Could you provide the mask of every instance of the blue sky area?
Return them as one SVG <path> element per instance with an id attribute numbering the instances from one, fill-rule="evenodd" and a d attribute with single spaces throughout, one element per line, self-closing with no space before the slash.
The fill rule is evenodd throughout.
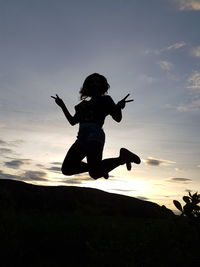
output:
<path id="1" fill-rule="evenodd" d="M 53 185 L 71 185 L 95 187 L 106 191 L 120 193 L 153 201 L 171 208 L 173 199 L 179 199 L 190 190 L 194 192 L 199 190 L 200 150 L 199 134 L 200 130 L 200 37 L 199 33 L 200 17 L 200 0 L 100 0 L 72 0 L 25 0 L 0 0 L 0 129 L 0 178 L 17 179 L 36 184 Z M 134 99 L 123 111 L 123 121 L 119 124 L 108 118 L 104 126 L 106 141 L 104 157 L 118 157 L 120 147 L 126 147 L 141 156 L 143 164 L 135 166 L 129 173 L 123 165 L 113 171 L 109 180 L 100 179 L 94 182 L 86 173 L 78 176 L 64 177 L 60 172 L 61 163 L 68 149 L 76 138 L 78 126 L 71 127 L 58 107 L 50 97 L 56 93 L 62 97 L 70 111 L 74 114 L 74 107 L 79 101 L 79 90 L 86 76 L 95 72 L 106 76 L 111 86 L 109 93 L 116 103 L 129 92 Z"/>

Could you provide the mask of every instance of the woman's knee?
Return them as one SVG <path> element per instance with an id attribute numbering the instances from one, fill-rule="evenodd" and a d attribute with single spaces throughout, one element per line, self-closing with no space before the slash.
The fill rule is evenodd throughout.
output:
<path id="1" fill-rule="evenodd" d="M 97 179 L 103 176 L 101 171 L 100 170 L 96 168 L 97 169 L 90 169 L 89 172 L 90 177 L 96 180 Z"/>
<path id="2" fill-rule="evenodd" d="M 73 175 L 74 174 L 74 170 L 68 166 L 62 166 L 61 169 L 62 174 L 65 175 Z"/>

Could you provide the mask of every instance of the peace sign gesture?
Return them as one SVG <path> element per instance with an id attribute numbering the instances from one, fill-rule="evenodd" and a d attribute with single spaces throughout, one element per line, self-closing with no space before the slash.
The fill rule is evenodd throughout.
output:
<path id="1" fill-rule="evenodd" d="M 130 95 L 131 94 L 127 94 L 122 100 L 117 103 L 117 105 L 121 107 L 122 110 L 125 106 L 126 104 L 127 103 L 134 101 L 133 99 L 127 100 L 126 100 Z"/>
<path id="2" fill-rule="evenodd" d="M 51 96 L 51 98 L 55 99 L 56 104 L 62 108 L 65 106 L 65 105 L 62 99 L 56 94 L 56 98 L 55 96 Z"/>

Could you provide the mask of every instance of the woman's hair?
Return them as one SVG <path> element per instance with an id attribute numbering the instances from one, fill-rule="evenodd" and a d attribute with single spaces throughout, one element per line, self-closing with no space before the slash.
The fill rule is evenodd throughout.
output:
<path id="1" fill-rule="evenodd" d="M 104 76 L 97 73 L 93 73 L 87 77 L 86 78 L 84 82 L 82 87 L 79 92 L 80 94 L 80 98 L 81 100 L 87 98 L 87 97 L 91 97 L 97 95 L 102 95 L 106 94 L 110 86 L 107 81 L 107 80 Z"/>

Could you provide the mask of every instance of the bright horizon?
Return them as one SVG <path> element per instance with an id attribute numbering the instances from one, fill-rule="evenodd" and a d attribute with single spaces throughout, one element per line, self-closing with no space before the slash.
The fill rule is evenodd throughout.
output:
<path id="1" fill-rule="evenodd" d="M 190 190 L 194 192 L 199 191 L 200 149 L 199 135 L 200 129 L 199 117 L 200 113 L 200 39 L 198 26 L 200 22 L 200 0 L 152 0 L 150 6 L 149 1 L 123 1 L 119 0 L 101 1 L 63 1 L 39 0 L 28 2 L 21 0 L 1 3 L 0 48 L 1 57 L 0 68 L 0 166 L 0 179 L 16 179 L 36 184 L 49 185 L 72 185 L 98 188 L 105 191 L 128 195 L 158 203 L 174 210 L 173 199 L 182 201 L 182 197 Z M 123 112 L 123 119 L 119 124 L 107 118 L 104 127 L 106 138 L 104 158 L 118 156 L 120 147 L 126 147 L 141 157 L 143 163 L 134 166 L 129 173 L 124 165 L 112 171 L 108 180 L 102 178 L 95 181 L 86 174 L 68 177 L 61 174 L 60 167 L 67 151 L 76 138 L 78 126 L 71 127 L 50 96 L 57 93 L 65 102 L 71 113 L 74 113 L 74 107 L 79 101 L 79 89 L 87 75 L 95 72 L 105 75 L 111 87 L 108 93 L 117 102 L 129 93 L 134 102 L 128 103 Z"/>

